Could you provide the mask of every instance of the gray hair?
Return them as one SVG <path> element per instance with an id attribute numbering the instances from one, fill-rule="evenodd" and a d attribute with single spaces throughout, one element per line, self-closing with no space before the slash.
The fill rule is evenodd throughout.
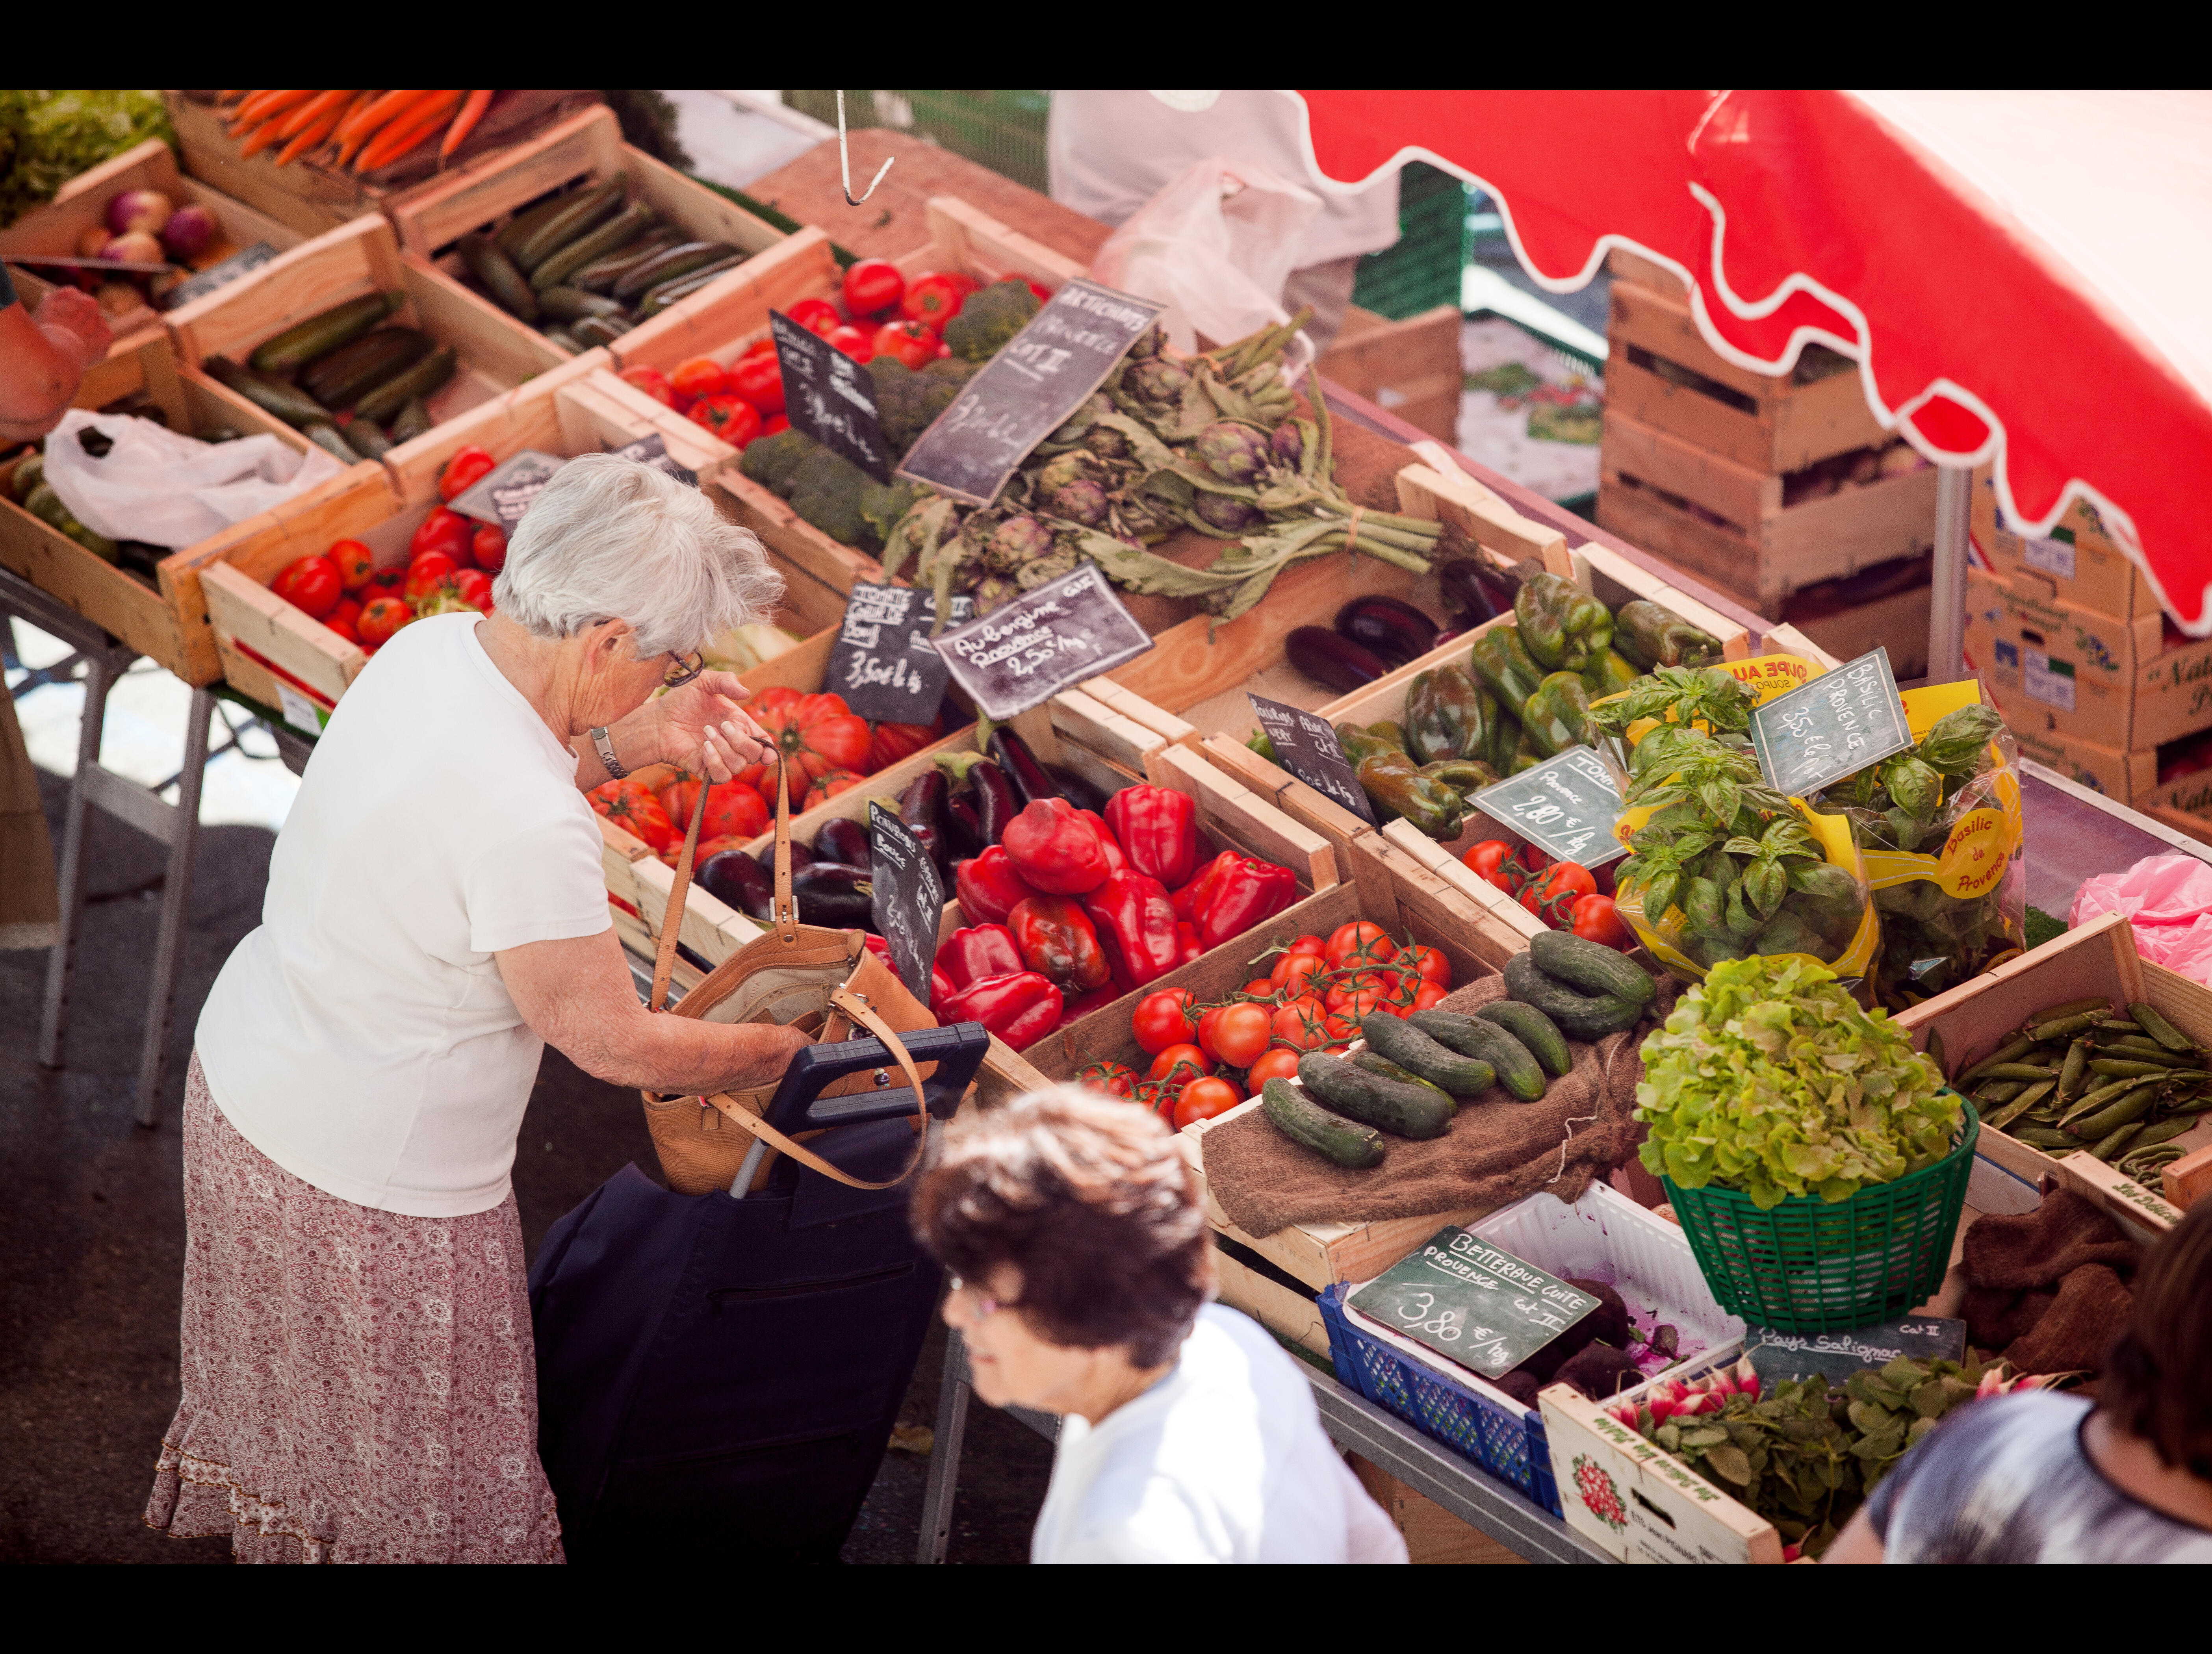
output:
<path id="1" fill-rule="evenodd" d="M 701 492 L 651 466 L 605 453 L 579 456 L 561 468 L 532 501 L 514 534 L 493 592 L 496 609 L 541 639 L 565 639 L 605 620 L 623 619 L 636 629 L 638 658 L 698 648 L 736 625 L 772 617 L 785 587 L 757 535 L 723 519 Z"/>

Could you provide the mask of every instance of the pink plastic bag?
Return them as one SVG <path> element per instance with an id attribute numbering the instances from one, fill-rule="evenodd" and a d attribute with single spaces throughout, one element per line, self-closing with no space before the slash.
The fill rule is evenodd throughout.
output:
<path id="1" fill-rule="evenodd" d="M 2129 917 L 2139 956 L 2200 982 L 2212 985 L 2212 864 L 2178 851 L 2145 858 L 2121 873 L 2096 875 L 2085 881 L 2077 892 L 2069 914 L 2069 927 L 2080 925 L 2110 911 Z"/>

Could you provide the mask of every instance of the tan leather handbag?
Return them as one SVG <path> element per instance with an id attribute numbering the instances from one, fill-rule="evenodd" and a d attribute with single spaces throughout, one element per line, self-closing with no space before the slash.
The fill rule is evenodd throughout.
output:
<path id="1" fill-rule="evenodd" d="M 788 801 L 779 763 L 771 929 L 717 966 L 666 1013 L 718 1023 L 769 1022 L 799 1028 L 823 1043 L 873 1035 L 889 1048 L 915 1098 L 915 1152 L 899 1175 L 883 1183 L 865 1183 L 841 1171 L 764 1121 L 778 1085 L 697 1097 L 641 1092 L 659 1162 L 672 1189 L 689 1195 L 731 1187 L 756 1139 L 769 1146 L 750 1187 L 759 1188 L 780 1153 L 852 1188 L 882 1189 L 901 1182 L 918 1166 L 925 1144 L 922 1083 L 936 1065 L 915 1063 L 898 1034 L 937 1025 L 934 1017 L 866 946 L 862 932 L 800 924 L 792 891 Z M 663 1012 L 706 801 L 703 786 L 687 829 L 661 933 L 647 1009 Z M 888 1069 L 878 1069 L 833 1083 L 824 1095 L 889 1087 L 895 1082 Z"/>

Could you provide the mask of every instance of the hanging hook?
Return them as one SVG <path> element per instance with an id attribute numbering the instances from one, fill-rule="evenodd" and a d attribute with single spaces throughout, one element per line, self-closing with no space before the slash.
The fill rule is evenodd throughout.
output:
<path id="1" fill-rule="evenodd" d="M 891 167 L 895 157 L 887 157 L 865 193 L 857 199 L 851 194 L 851 179 L 845 114 L 844 94 L 842 89 L 836 92 L 838 127 L 844 197 L 850 205 L 858 206 L 867 201 Z"/>

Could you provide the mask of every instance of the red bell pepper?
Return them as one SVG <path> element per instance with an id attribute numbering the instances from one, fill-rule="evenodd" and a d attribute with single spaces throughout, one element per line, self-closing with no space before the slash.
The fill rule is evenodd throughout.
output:
<path id="1" fill-rule="evenodd" d="M 897 980 L 901 975 L 896 961 L 890 952 L 887 941 L 879 935 L 870 933 L 864 935 L 864 941 L 869 952 L 874 954 L 881 964 Z"/>
<path id="2" fill-rule="evenodd" d="M 1040 974 L 1026 971 L 988 979 L 957 991 L 936 1009 L 941 1025 L 975 1020 L 1012 1049 L 1020 1051 L 1049 1031 L 1058 1024 L 1064 1001 L 1060 990 Z"/>
<path id="3" fill-rule="evenodd" d="M 1103 829 L 1062 798 L 1051 797 L 1035 800 L 1004 829 L 1000 841 L 1018 874 L 1031 887 L 1047 895 L 1074 896 L 1086 893 L 1104 883 L 1110 869 L 1103 842 Z"/>
<path id="4" fill-rule="evenodd" d="M 997 976 L 1019 973 L 1030 968 L 1024 961 L 1013 933 L 1002 924 L 992 923 L 958 929 L 937 950 L 935 967 L 949 976 L 956 988 L 963 988 Z"/>
<path id="5" fill-rule="evenodd" d="M 1206 950 L 1196 928 L 1188 922 L 1179 921 L 1176 927 L 1177 944 L 1177 954 L 1176 964 L 1177 967 L 1191 963 L 1200 958 Z"/>
<path id="6" fill-rule="evenodd" d="M 1110 984 L 1067 999 L 1054 1029 L 1066 1027 L 1081 1017 L 1113 1002 L 1119 995 L 1115 984 Z"/>
<path id="7" fill-rule="evenodd" d="M 1047 976 L 1062 988 L 1085 992 L 1103 986 L 1110 980 L 1110 970 L 1096 929 L 1076 901 L 1064 897 L 1034 897 L 1017 906 L 1008 923 L 1027 969 Z"/>
<path id="8" fill-rule="evenodd" d="M 1171 890 L 1188 883 L 1198 867 L 1200 853 L 1194 802 L 1189 795 L 1169 787 L 1146 784 L 1125 788 L 1109 799 L 1104 813 L 1107 824 L 1126 854 L 1132 867 Z"/>
<path id="9" fill-rule="evenodd" d="M 1019 875 L 1005 848 L 994 845 L 986 848 L 979 856 L 959 861 L 955 867 L 957 897 L 966 915 L 975 923 L 1004 923 L 1018 903 L 1039 894 Z"/>
<path id="10" fill-rule="evenodd" d="M 1190 882 L 1172 892 L 1171 897 L 1178 921 L 1195 922 L 1200 905 L 1210 902 L 1212 891 L 1217 886 L 1224 867 L 1238 859 L 1234 852 L 1224 851 L 1202 867 Z"/>
<path id="11" fill-rule="evenodd" d="M 940 1009 L 957 990 L 951 978 L 939 968 L 933 967 L 931 975 L 930 1006 Z"/>
<path id="12" fill-rule="evenodd" d="M 1176 967 L 1178 952 L 1173 904 L 1160 881 L 1134 870 L 1117 873 L 1082 899 L 1085 909 L 1102 934 L 1111 938 L 1132 988 L 1140 988 Z"/>
<path id="13" fill-rule="evenodd" d="M 1214 866 L 1213 885 L 1194 907 L 1194 921 L 1206 946 L 1210 949 L 1265 921 L 1297 900 L 1297 879 L 1289 869 L 1252 858 L 1226 853 Z"/>
<path id="14" fill-rule="evenodd" d="M 1097 829 L 1103 850 L 1106 856 L 1109 877 L 1130 870 L 1132 865 L 1124 848 L 1105 821 L 1097 812 L 1087 810 L 1078 812 Z"/>

